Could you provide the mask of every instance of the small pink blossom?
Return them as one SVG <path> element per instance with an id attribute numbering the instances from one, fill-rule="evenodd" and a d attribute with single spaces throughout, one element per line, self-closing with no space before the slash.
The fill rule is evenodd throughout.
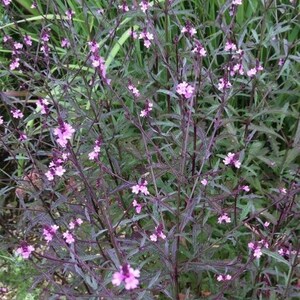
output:
<path id="1" fill-rule="evenodd" d="M 132 30 L 131 29 L 130 36 L 134 39 L 138 39 L 138 33 L 136 31 Z"/>
<path id="2" fill-rule="evenodd" d="M 16 57 L 10 64 L 10 70 L 12 71 L 18 68 L 19 68 L 20 64 L 20 59 Z"/>
<path id="3" fill-rule="evenodd" d="M 224 281 L 228 281 L 232 279 L 232 276 L 228 274 L 221 274 L 217 276 L 217 281 L 219 282 Z"/>
<path id="4" fill-rule="evenodd" d="M 25 141 L 27 140 L 27 135 L 26 134 L 21 132 L 19 135 L 19 141 L 22 141 L 20 142 Z"/>
<path id="5" fill-rule="evenodd" d="M 139 91 L 133 84 L 129 84 L 128 87 L 128 88 L 132 93 L 135 97 L 139 97 L 140 96 L 140 92 Z"/>
<path id="6" fill-rule="evenodd" d="M 66 15 L 68 20 L 72 20 L 72 19 L 75 14 L 75 12 L 73 10 L 69 9 L 65 12 L 65 16 Z"/>
<path id="7" fill-rule="evenodd" d="M 64 48 L 69 48 L 71 45 L 68 39 L 67 38 L 63 38 L 61 42 L 61 47 Z"/>
<path id="8" fill-rule="evenodd" d="M 280 193 L 285 195 L 286 193 L 287 195 L 287 189 L 285 188 L 280 188 L 279 191 Z"/>
<path id="9" fill-rule="evenodd" d="M 142 209 L 142 205 L 141 204 L 137 202 L 138 201 L 134 199 L 132 203 L 133 207 L 135 207 L 136 213 L 139 214 L 140 214 Z"/>
<path id="10" fill-rule="evenodd" d="M 71 244 L 75 242 L 75 240 L 72 234 L 67 230 L 67 231 L 63 233 L 63 238 L 65 239 L 66 243 Z"/>
<path id="11" fill-rule="evenodd" d="M 207 56 L 207 52 L 206 51 L 200 42 L 196 41 L 196 45 L 195 48 L 191 51 L 196 54 L 197 54 L 201 57 L 205 57 Z"/>
<path id="12" fill-rule="evenodd" d="M 3 4 L 6 6 L 8 6 L 11 2 L 13 0 L 2 0 Z"/>
<path id="13" fill-rule="evenodd" d="M 70 221 L 69 225 L 69 229 L 75 229 L 75 227 L 79 227 L 83 222 L 81 218 L 78 218 L 74 221 Z"/>
<path id="14" fill-rule="evenodd" d="M 95 145 L 93 149 L 93 151 L 88 154 L 89 158 L 89 160 L 94 160 L 98 159 L 99 154 L 101 150 L 101 146 L 100 148 L 101 143 L 98 139 L 96 142 L 95 140 Z"/>
<path id="15" fill-rule="evenodd" d="M 40 112 L 42 114 L 47 114 L 49 111 L 49 107 L 48 109 L 49 102 L 45 99 L 40 98 L 40 99 L 37 100 L 36 104 L 37 108 Z"/>
<path id="16" fill-rule="evenodd" d="M 146 0 L 142 0 L 139 5 L 141 9 L 143 12 L 143 13 L 147 13 L 146 12 L 153 4 L 149 2 Z"/>
<path id="17" fill-rule="evenodd" d="M 90 41 L 89 43 L 88 41 L 88 45 L 90 49 L 91 53 L 96 53 L 99 49 L 99 45 L 94 41 Z"/>
<path id="18" fill-rule="evenodd" d="M 220 80 L 219 78 L 218 89 L 223 92 L 227 89 L 229 89 L 232 85 L 229 81 L 223 78 L 221 78 Z"/>
<path id="19" fill-rule="evenodd" d="M 48 244 L 51 240 L 52 242 L 53 237 L 56 233 L 56 232 L 59 228 L 60 227 L 56 225 L 52 225 L 50 226 L 45 226 L 43 230 L 43 235 L 45 239 L 47 242 Z"/>
<path id="20" fill-rule="evenodd" d="M 185 26 L 181 29 L 181 33 L 183 33 L 187 34 L 191 37 L 195 35 L 197 32 L 195 28 L 191 26 L 191 25 L 188 21 Z"/>
<path id="21" fill-rule="evenodd" d="M 150 48 L 151 44 L 151 40 L 155 39 L 154 38 L 152 33 L 146 31 L 146 29 L 142 31 L 139 36 L 139 39 L 143 39 L 144 41 L 144 45 L 146 48 Z"/>
<path id="22" fill-rule="evenodd" d="M 15 50 L 18 50 L 23 48 L 23 44 L 18 42 L 14 42 L 14 46 L 13 44 Z"/>
<path id="23" fill-rule="evenodd" d="M 35 249 L 32 245 L 30 245 L 25 242 L 23 242 L 20 247 L 16 250 L 16 254 L 23 257 L 23 259 L 28 259 L 31 254 Z"/>
<path id="24" fill-rule="evenodd" d="M 139 281 L 140 280 L 136 279 L 140 277 L 140 272 L 138 269 L 134 270 L 135 269 L 131 268 L 129 264 L 126 264 L 121 267 L 120 266 L 120 271 L 113 274 L 112 283 L 112 284 L 116 286 L 120 286 L 122 282 L 123 283 L 124 283 L 126 291 L 127 290 L 129 290 L 137 288 Z"/>
<path id="25" fill-rule="evenodd" d="M 128 12 L 129 10 L 129 8 L 125 1 L 123 1 L 122 5 L 118 5 L 118 8 L 124 12 Z"/>
<path id="26" fill-rule="evenodd" d="M 149 190 L 148 192 L 147 186 L 148 182 L 145 180 L 141 180 L 141 183 L 140 183 L 136 185 L 131 187 L 132 191 L 132 193 L 137 194 L 140 192 L 145 195 L 149 195 Z"/>
<path id="27" fill-rule="evenodd" d="M 223 161 L 224 164 L 227 165 L 234 165 L 238 170 L 241 166 L 241 162 L 237 159 L 237 154 L 229 152 Z"/>
<path id="28" fill-rule="evenodd" d="M 185 81 L 177 85 L 176 90 L 177 93 L 184 96 L 187 99 L 191 98 L 193 95 L 194 91 L 194 87 L 193 87 L 186 82 Z"/>
<path id="29" fill-rule="evenodd" d="M 252 250 L 252 253 L 255 258 L 259 259 L 262 255 L 262 248 L 260 248 L 264 245 L 260 245 L 260 243 L 249 242 L 248 244 L 248 248 Z"/>
<path id="30" fill-rule="evenodd" d="M 264 227 L 268 227 L 270 224 L 271 223 L 266 221 L 263 225 Z"/>
<path id="31" fill-rule="evenodd" d="M 150 112 L 151 112 L 153 107 L 153 103 L 152 103 L 147 100 L 146 104 L 145 109 L 141 111 L 140 116 L 141 117 L 145 117 L 149 116 Z"/>
<path id="32" fill-rule="evenodd" d="M 231 223 L 231 218 L 227 215 L 229 214 L 225 213 L 220 216 L 219 217 L 217 222 L 218 224 L 227 223 Z"/>
<path id="33" fill-rule="evenodd" d="M 24 117 L 24 114 L 18 109 L 13 109 L 15 110 L 11 110 L 11 112 L 13 116 L 13 118 L 18 119 L 20 119 Z"/>
<path id="34" fill-rule="evenodd" d="M 154 232 L 151 236 L 150 234 L 150 240 L 154 242 L 155 242 L 160 238 L 164 240 L 166 239 L 166 235 L 163 232 L 163 226 L 164 225 L 160 224 L 156 227 L 155 228 L 155 234 Z"/>
<path id="35" fill-rule="evenodd" d="M 249 192 L 250 190 L 249 186 L 248 185 L 244 185 L 243 187 L 242 185 L 242 190 L 246 192 Z"/>
<path id="36" fill-rule="evenodd" d="M 4 123 L 3 116 L 0 116 L 0 125 L 2 125 Z"/>
<path id="37" fill-rule="evenodd" d="M 233 0 L 232 3 L 234 5 L 242 5 L 242 0 Z"/>
<path id="38" fill-rule="evenodd" d="M 31 36 L 27 35 L 25 35 L 24 38 L 24 42 L 27 46 L 31 46 L 32 44 L 32 40 Z"/>
<path id="39" fill-rule="evenodd" d="M 71 139 L 73 134 L 75 131 L 71 125 L 64 122 L 62 122 L 59 127 L 54 130 L 54 135 L 57 136 L 57 143 L 63 148 L 65 148 L 67 144 L 67 141 Z"/>
<path id="40" fill-rule="evenodd" d="M 227 41 L 225 45 L 225 46 L 224 50 L 227 51 L 231 51 L 233 52 L 237 50 L 237 48 L 235 44 L 229 41 Z"/>
<path id="41" fill-rule="evenodd" d="M 208 180 L 204 178 L 205 179 L 203 179 L 200 181 L 203 186 L 206 186 L 208 184 Z"/>

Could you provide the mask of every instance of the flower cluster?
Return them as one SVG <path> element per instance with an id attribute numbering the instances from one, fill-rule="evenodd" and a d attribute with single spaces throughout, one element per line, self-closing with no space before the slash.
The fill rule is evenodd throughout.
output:
<path id="1" fill-rule="evenodd" d="M 200 56 L 201 57 L 206 57 L 207 55 L 207 53 L 203 46 L 200 42 L 196 40 L 195 43 L 196 44 L 194 50 L 193 48 L 192 52 Z"/>
<path id="2" fill-rule="evenodd" d="M 136 212 L 137 214 L 141 213 L 142 207 L 142 205 L 140 203 L 139 204 L 135 198 L 132 203 L 133 207 L 135 207 Z"/>
<path id="3" fill-rule="evenodd" d="M 224 50 L 227 51 L 233 52 L 237 50 L 237 48 L 235 44 L 230 41 L 227 41 L 225 45 L 225 46 Z"/>
<path id="4" fill-rule="evenodd" d="M 68 20 L 72 20 L 72 19 L 75 14 L 75 12 L 73 10 L 69 9 L 65 12 L 65 14 Z"/>
<path id="5" fill-rule="evenodd" d="M 147 13 L 146 12 L 153 4 L 149 2 L 146 0 L 142 0 L 139 5 L 141 9 L 143 12 L 143 13 Z"/>
<path id="6" fill-rule="evenodd" d="M 48 43 L 50 39 L 50 29 L 48 28 L 44 28 L 41 33 L 41 39 L 42 45 L 40 49 L 43 53 L 46 60 L 47 61 L 49 57 L 50 49 Z"/>
<path id="7" fill-rule="evenodd" d="M 22 110 L 16 109 L 15 109 L 11 110 L 11 111 L 13 118 L 18 119 L 20 119 L 24 117 L 24 114 L 20 111 Z"/>
<path id="8" fill-rule="evenodd" d="M 269 246 L 267 242 L 263 240 L 262 240 L 258 242 L 249 242 L 248 244 L 248 248 L 252 250 L 252 255 L 258 259 L 262 256 L 262 249 L 263 247 L 268 248 Z"/>
<path id="9" fill-rule="evenodd" d="M 145 29 L 139 34 L 139 39 L 143 39 L 144 41 L 144 45 L 146 48 L 150 48 L 151 44 L 151 40 L 153 40 L 154 39 L 153 34 L 149 32 Z"/>
<path id="10" fill-rule="evenodd" d="M 126 2 L 124 1 L 123 0 L 122 5 L 118 5 L 118 8 L 122 10 L 122 12 L 128 12 L 129 10 L 129 8 Z"/>
<path id="11" fill-rule="evenodd" d="M 146 180 L 142 179 L 141 181 L 142 182 L 138 184 L 133 186 L 132 188 L 131 186 L 132 192 L 132 193 L 137 194 L 141 193 L 145 195 L 149 195 L 149 190 L 148 192 L 147 186 L 148 182 Z"/>
<path id="12" fill-rule="evenodd" d="M 204 178 L 205 179 L 203 179 L 200 181 L 203 186 L 206 186 L 208 184 L 208 180 Z"/>
<path id="13" fill-rule="evenodd" d="M 140 280 L 136 279 L 140 277 L 140 272 L 138 269 L 134 270 L 129 264 L 124 264 L 121 268 L 120 266 L 120 271 L 113 274 L 112 283 L 112 284 L 116 286 L 120 286 L 122 282 L 123 283 L 124 283 L 126 291 L 127 290 L 136 289 L 139 283 L 139 281 Z"/>
<path id="14" fill-rule="evenodd" d="M 67 38 L 63 38 L 61 41 L 61 47 L 64 48 L 70 48 L 71 45 L 69 40 Z"/>
<path id="15" fill-rule="evenodd" d="M 232 276 L 228 274 L 221 274 L 217 276 L 217 281 L 219 282 L 224 281 L 228 281 L 232 279 Z"/>
<path id="16" fill-rule="evenodd" d="M 28 46 L 32 46 L 32 40 L 31 36 L 27 35 L 25 35 L 24 38 L 24 43 Z"/>
<path id="17" fill-rule="evenodd" d="M 33 246 L 28 244 L 29 243 L 23 242 L 22 242 L 20 246 L 16 251 L 16 254 L 24 258 L 24 259 L 28 259 L 31 254 L 35 249 Z"/>
<path id="18" fill-rule="evenodd" d="M 43 229 L 43 235 L 46 241 L 47 241 L 47 245 L 51 240 L 52 242 L 53 237 L 56 233 L 56 232 L 59 228 L 60 227 L 56 225 L 52 225 L 50 226 L 46 225 Z"/>
<path id="19" fill-rule="evenodd" d="M 4 123 L 3 116 L 0 116 L 0 125 L 2 125 Z"/>
<path id="20" fill-rule="evenodd" d="M 99 54 L 99 45 L 94 41 L 93 41 L 88 42 L 88 43 L 90 50 L 91 55 L 90 58 L 91 63 L 93 67 L 97 70 L 99 74 L 105 82 L 109 85 L 111 80 L 107 78 L 106 74 L 106 70 L 105 61 Z"/>
<path id="21" fill-rule="evenodd" d="M 13 0 L 2 0 L 2 3 L 6 6 L 8 6 L 11 2 Z"/>
<path id="22" fill-rule="evenodd" d="M 154 242 L 156 242 L 158 238 L 158 237 L 164 240 L 166 239 L 166 235 L 163 232 L 163 228 L 162 224 L 159 224 L 155 229 L 155 234 L 154 232 L 151 236 L 150 234 L 150 240 Z"/>
<path id="23" fill-rule="evenodd" d="M 71 139 L 73 134 L 75 131 L 71 125 L 64 122 L 61 122 L 59 127 L 54 130 L 54 135 L 57 136 L 56 142 L 63 148 L 65 148 L 67 144 L 68 140 L 70 140 Z"/>
<path id="24" fill-rule="evenodd" d="M 184 96 L 187 99 L 191 98 L 193 95 L 194 91 L 194 87 L 193 87 L 186 82 L 185 81 L 177 85 L 176 90 L 177 93 Z"/>
<path id="25" fill-rule="evenodd" d="M 251 78 L 255 76 L 258 72 L 263 70 L 263 66 L 262 68 L 261 64 L 257 64 L 256 67 L 252 68 L 247 71 L 247 76 L 249 76 Z"/>
<path id="26" fill-rule="evenodd" d="M 94 160 L 98 159 L 99 154 L 101 150 L 101 142 L 100 140 L 96 140 L 95 143 L 95 147 L 94 145 L 93 151 L 88 154 L 89 160 Z"/>
<path id="27" fill-rule="evenodd" d="M 227 215 L 229 214 L 225 213 L 220 216 L 219 217 L 217 222 L 218 224 L 227 223 L 231 223 L 231 218 Z"/>
<path id="28" fill-rule="evenodd" d="M 51 161 L 49 165 L 49 169 L 45 174 L 49 181 L 50 181 L 54 180 L 54 176 L 57 176 L 62 177 L 63 175 L 66 171 L 63 167 L 63 163 L 67 160 L 69 154 L 65 153 L 60 157 L 62 158 L 55 158 Z"/>
<path id="29" fill-rule="evenodd" d="M 218 89 L 223 92 L 227 89 L 229 89 L 232 85 L 227 78 L 221 78 L 220 80 L 219 78 Z"/>
<path id="30" fill-rule="evenodd" d="M 44 99 L 38 99 L 36 103 L 37 108 L 40 112 L 42 114 L 47 114 L 49 112 L 49 108 L 48 107 L 49 103 L 48 100 Z"/>
<path id="31" fill-rule="evenodd" d="M 238 158 L 238 155 L 234 153 L 229 152 L 223 161 L 224 164 L 227 165 L 233 165 L 238 169 L 240 168 L 241 164 L 241 163 Z"/>
<path id="32" fill-rule="evenodd" d="M 83 222 L 81 218 L 77 218 L 73 221 L 70 221 L 69 224 L 69 229 L 75 229 L 75 228 L 80 226 Z"/>
<path id="33" fill-rule="evenodd" d="M 129 91 L 131 91 L 131 92 L 136 98 L 140 96 L 140 92 L 139 91 L 133 84 L 129 84 L 128 87 Z"/>
<path id="34" fill-rule="evenodd" d="M 75 242 L 75 240 L 72 234 L 73 233 L 68 232 L 70 231 L 68 229 L 67 231 L 63 233 L 63 238 L 64 238 L 66 243 L 69 244 L 71 244 Z"/>
<path id="35" fill-rule="evenodd" d="M 181 29 L 181 33 L 183 33 L 189 35 L 190 37 L 194 36 L 197 32 L 195 28 L 193 27 L 192 27 L 190 22 L 187 22 L 185 26 Z"/>
<path id="36" fill-rule="evenodd" d="M 151 103 L 151 102 L 147 100 L 146 102 L 145 109 L 141 111 L 140 116 L 141 117 L 146 117 L 150 114 L 150 110 L 151 112 L 153 107 L 153 103 Z"/>

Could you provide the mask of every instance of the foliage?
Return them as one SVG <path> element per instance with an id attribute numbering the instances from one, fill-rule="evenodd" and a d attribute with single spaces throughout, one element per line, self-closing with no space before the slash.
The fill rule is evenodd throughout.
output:
<path id="1" fill-rule="evenodd" d="M 299 298 L 299 152 L 300 148 L 299 55 L 299 4 L 295 1 L 242 1 L 187 1 L 76 1 L 72 0 L 36 1 L 36 8 L 30 1 L 20 0 L 3 2 L 0 13 L 1 44 L 0 49 L 1 78 L 0 131 L 0 204 L 1 248 L 5 271 L 0 278 L 1 284 L 24 299 L 26 287 L 31 286 L 31 297 L 38 299 L 210 299 L 295 299 Z M 24 271 L 24 282 L 20 281 L 20 270 Z M 17 254 L 24 258 L 13 261 Z"/>

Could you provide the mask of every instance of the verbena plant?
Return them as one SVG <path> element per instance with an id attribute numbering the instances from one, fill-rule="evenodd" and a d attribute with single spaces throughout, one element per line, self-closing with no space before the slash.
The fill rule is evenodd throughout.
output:
<path id="1" fill-rule="evenodd" d="M 6 266 L 17 255 L 26 261 L 35 272 L 28 274 L 32 295 L 39 299 L 299 299 L 299 289 L 299 147 L 300 143 L 299 100 L 299 4 L 295 1 L 220 1 L 134 1 L 58 0 L 48 1 L 2 0 L 1 28 L 1 115 L 0 120 L 1 166 L 1 248 Z M 1 292 L 6 297 L 16 295 L 18 287 L 5 268 L 7 276 L 1 278 Z"/>

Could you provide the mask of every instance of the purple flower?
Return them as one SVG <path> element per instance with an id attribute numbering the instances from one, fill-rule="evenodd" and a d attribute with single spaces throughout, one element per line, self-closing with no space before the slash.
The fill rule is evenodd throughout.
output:
<path id="1" fill-rule="evenodd" d="M 50 241 L 52 241 L 54 234 L 55 236 L 57 229 L 58 231 L 59 226 L 55 225 L 50 225 L 52 226 L 45 226 L 43 230 L 43 235 L 45 239 L 47 241 L 47 245 Z"/>
<path id="2" fill-rule="evenodd" d="M 112 284 L 116 286 L 120 286 L 122 282 L 123 283 L 124 283 L 126 291 L 127 290 L 129 290 L 137 288 L 139 281 L 140 280 L 136 279 L 140 277 L 140 272 L 138 269 L 134 270 L 135 269 L 131 268 L 129 264 L 126 264 L 121 267 L 120 266 L 120 271 L 113 274 L 112 283 Z"/>
<path id="3" fill-rule="evenodd" d="M 13 109 L 15 110 L 11 110 L 11 112 L 13 116 L 13 118 L 20 119 L 24 117 L 24 114 L 18 109 Z"/>
<path id="4" fill-rule="evenodd" d="M 229 152 L 223 161 L 224 164 L 227 165 L 233 165 L 238 169 L 240 168 L 241 164 L 241 163 L 237 158 L 237 154 Z"/>
<path id="5" fill-rule="evenodd" d="M 35 249 L 33 246 L 28 244 L 29 243 L 23 242 L 22 242 L 20 247 L 16 250 L 16 254 L 21 256 L 25 259 L 28 259 L 31 254 Z"/>
<path id="6" fill-rule="evenodd" d="M 67 141 L 71 139 L 73 134 L 75 131 L 72 126 L 64 122 L 62 123 L 61 123 L 59 127 L 54 130 L 54 135 L 57 136 L 57 143 L 63 148 L 65 148 L 67 143 Z"/>
<path id="7" fill-rule="evenodd" d="M 229 214 L 225 213 L 223 214 L 218 218 L 218 222 L 216 223 L 222 224 L 223 222 L 226 223 L 231 223 L 231 218 L 227 215 Z"/>
<path id="8" fill-rule="evenodd" d="M 63 233 L 63 238 L 65 239 L 66 243 L 71 244 L 75 242 L 75 240 L 72 234 L 67 230 L 67 231 Z"/>
<path id="9" fill-rule="evenodd" d="M 185 81 L 177 85 L 176 90 L 177 93 L 184 96 L 187 99 L 191 98 L 193 95 L 194 91 L 194 87 L 193 87 L 186 82 Z"/>

